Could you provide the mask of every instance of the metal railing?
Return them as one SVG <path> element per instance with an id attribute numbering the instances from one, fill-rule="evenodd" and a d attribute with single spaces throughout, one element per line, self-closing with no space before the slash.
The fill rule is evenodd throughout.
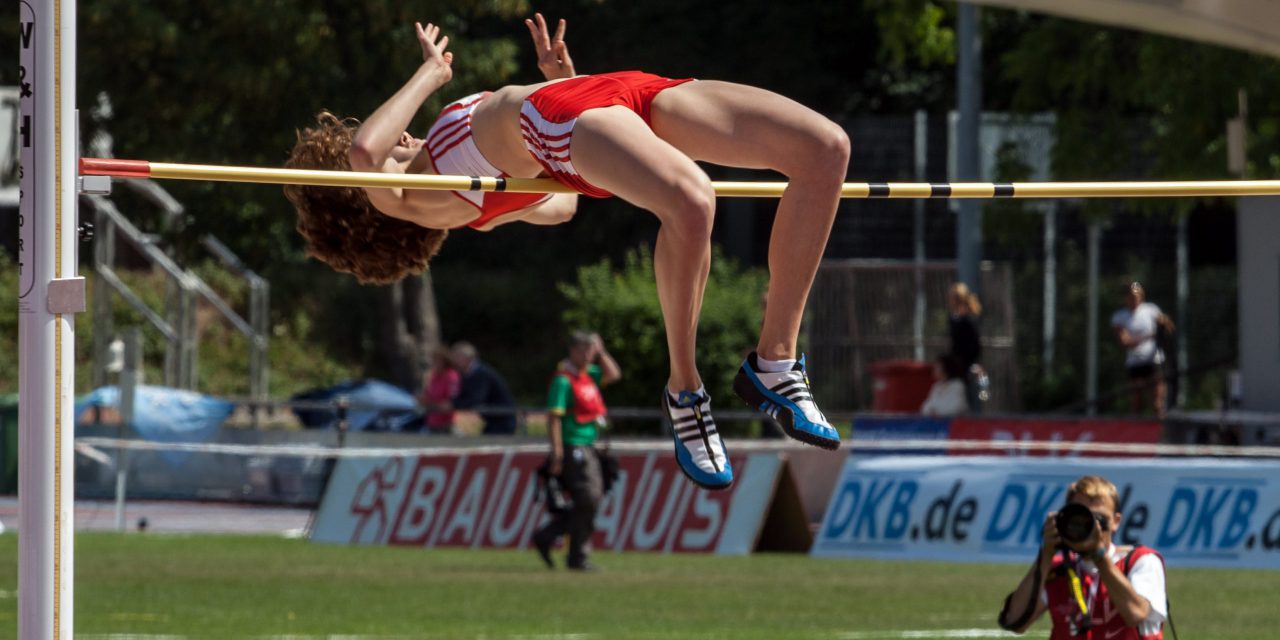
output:
<path id="1" fill-rule="evenodd" d="M 107 365 L 113 328 L 111 293 L 117 294 L 165 337 L 164 384 L 176 388 L 195 389 L 197 382 L 196 298 L 202 298 L 237 330 L 248 338 L 250 353 L 250 395 L 261 399 L 267 394 L 269 285 L 264 279 L 244 267 L 233 253 L 214 238 L 208 236 L 205 246 L 227 266 L 250 283 L 249 321 L 239 314 L 201 278 L 178 264 L 120 212 L 110 199 L 101 195 L 84 195 L 95 211 L 97 224 L 94 252 L 94 268 L 104 288 L 94 292 L 93 314 L 95 342 L 92 382 L 95 387 L 107 384 Z M 117 236 L 124 238 L 151 264 L 168 275 L 165 310 L 161 313 L 153 309 L 121 279 L 115 268 Z M 170 210 L 176 203 L 157 186 L 149 192 Z M 163 197 L 175 204 L 168 206 Z"/>

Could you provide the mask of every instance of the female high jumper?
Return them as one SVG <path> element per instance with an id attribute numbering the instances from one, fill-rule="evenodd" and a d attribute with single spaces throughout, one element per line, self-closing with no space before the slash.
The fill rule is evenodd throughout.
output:
<path id="1" fill-rule="evenodd" d="M 712 489 L 728 488 L 734 475 L 695 362 L 696 331 L 709 269 L 716 198 L 710 180 L 694 161 L 781 172 L 790 181 L 777 207 L 768 256 L 770 276 L 765 317 L 756 351 L 749 354 L 737 374 L 733 390 L 751 406 L 772 416 L 791 437 L 820 447 L 837 449 L 841 439 L 812 398 L 803 355 L 797 359 L 797 340 L 805 303 L 834 220 L 851 146 L 843 129 L 807 107 L 760 88 L 710 80 L 670 79 L 636 71 L 576 76 L 563 39 L 563 19 L 552 37 L 541 14 L 527 21 L 547 82 L 474 94 L 447 105 L 423 139 L 405 131 L 425 100 L 451 80 L 453 56 L 438 26 L 414 24 L 424 62 L 401 88 L 360 125 L 320 112 L 317 126 L 301 131 L 286 166 L 294 168 L 525 178 L 547 176 L 589 197 L 616 196 L 657 216 L 661 223 L 654 252 L 655 272 L 670 356 L 670 374 L 661 399 L 680 468 L 695 484 Z M 291 186 L 284 190 L 298 212 L 297 228 L 307 241 L 309 254 L 365 282 L 387 283 L 424 270 L 450 229 L 466 227 L 486 231 L 506 223 L 559 224 L 575 215 L 578 195 Z"/>

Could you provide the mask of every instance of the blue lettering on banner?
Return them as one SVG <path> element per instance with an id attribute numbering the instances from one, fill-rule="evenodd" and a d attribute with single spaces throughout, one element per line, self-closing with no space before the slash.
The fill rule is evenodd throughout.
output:
<path id="1" fill-rule="evenodd" d="M 1189 552 L 1221 552 L 1238 548 L 1249 535 L 1254 513 L 1259 503 L 1259 494 L 1254 481 L 1217 478 L 1208 483 L 1203 479 L 1182 478 L 1172 492 L 1157 539 L 1158 548 L 1167 549 L 1170 553 Z"/>
<path id="2" fill-rule="evenodd" d="M 868 489 L 859 509 L 859 514 L 855 522 L 852 537 L 859 538 L 866 524 L 867 538 L 876 539 L 876 514 L 880 507 L 880 503 L 894 485 L 893 481 L 881 482 L 873 481 Z"/>
<path id="3" fill-rule="evenodd" d="M 1251 517 L 1258 504 L 1259 498 L 1257 491 L 1251 488 L 1247 488 L 1240 491 L 1228 516 L 1222 539 L 1219 544 L 1219 548 L 1230 548 L 1239 545 L 1245 538 L 1250 527 Z"/>
<path id="4" fill-rule="evenodd" d="M 914 475 L 886 474 L 868 474 L 864 475 L 847 475 L 837 489 L 828 508 L 828 515 L 823 531 L 823 538 L 835 542 L 857 542 L 875 545 L 894 544 L 904 541 L 910 526 L 911 507 L 919 491 L 919 484 Z"/>
<path id="5" fill-rule="evenodd" d="M 1014 550 L 1021 550 L 1038 545 L 1047 513 L 1056 509 L 1064 499 L 1066 482 L 1059 476 L 1048 476 L 1041 478 L 1015 475 L 1003 488 L 998 497 L 983 538 L 984 546 Z"/>

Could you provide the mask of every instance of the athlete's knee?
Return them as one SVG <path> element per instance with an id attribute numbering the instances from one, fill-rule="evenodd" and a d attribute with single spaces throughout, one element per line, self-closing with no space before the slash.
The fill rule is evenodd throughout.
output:
<path id="1" fill-rule="evenodd" d="M 834 123 L 830 123 L 824 138 L 827 150 L 834 164 L 846 170 L 851 154 L 851 140 L 844 128 Z"/>
<path id="2" fill-rule="evenodd" d="M 851 152 L 850 138 L 844 129 L 832 121 L 824 118 L 814 124 L 798 143 L 793 153 L 786 154 L 782 159 L 790 165 L 782 169 L 783 173 L 793 180 L 806 177 L 810 178 L 831 177 L 844 181 Z"/>
<path id="3" fill-rule="evenodd" d="M 675 179 L 670 187 L 669 195 L 668 210 L 659 214 L 664 226 L 668 226 L 682 236 L 693 238 L 709 238 L 714 219 L 715 203 L 715 193 L 710 181 L 704 174 L 700 173 Z"/>
<path id="4" fill-rule="evenodd" d="M 851 143 L 847 132 L 837 124 L 825 119 L 824 122 L 814 134 L 811 144 L 811 153 L 807 156 L 812 162 L 839 172 L 843 176 L 847 167 L 851 151 Z"/>

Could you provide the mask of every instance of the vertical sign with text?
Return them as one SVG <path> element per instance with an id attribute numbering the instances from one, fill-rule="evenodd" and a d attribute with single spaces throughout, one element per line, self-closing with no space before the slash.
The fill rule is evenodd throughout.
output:
<path id="1" fill-rule="evenodd" d="M 20 313 L 32 313 L 31 301 L 26 298 L 34 288 L 33 252 L 35 248 L 33 214 L 37 195 L 30 169 L 35 166 L 33 115 L 36 109 L 36 95 L 34 89 L 37 63 L 34 45 L 35 29 L 35 16 L 33 8 L 25 1 L 20 3 L 20 57 L 19 82 L 20 108 L 18 122 L 18 142 L 20 146 L 20 163 L 18 171 L 20 180 L 20 202 L 18 214 L 18 229 L 19 307 Z"/>

